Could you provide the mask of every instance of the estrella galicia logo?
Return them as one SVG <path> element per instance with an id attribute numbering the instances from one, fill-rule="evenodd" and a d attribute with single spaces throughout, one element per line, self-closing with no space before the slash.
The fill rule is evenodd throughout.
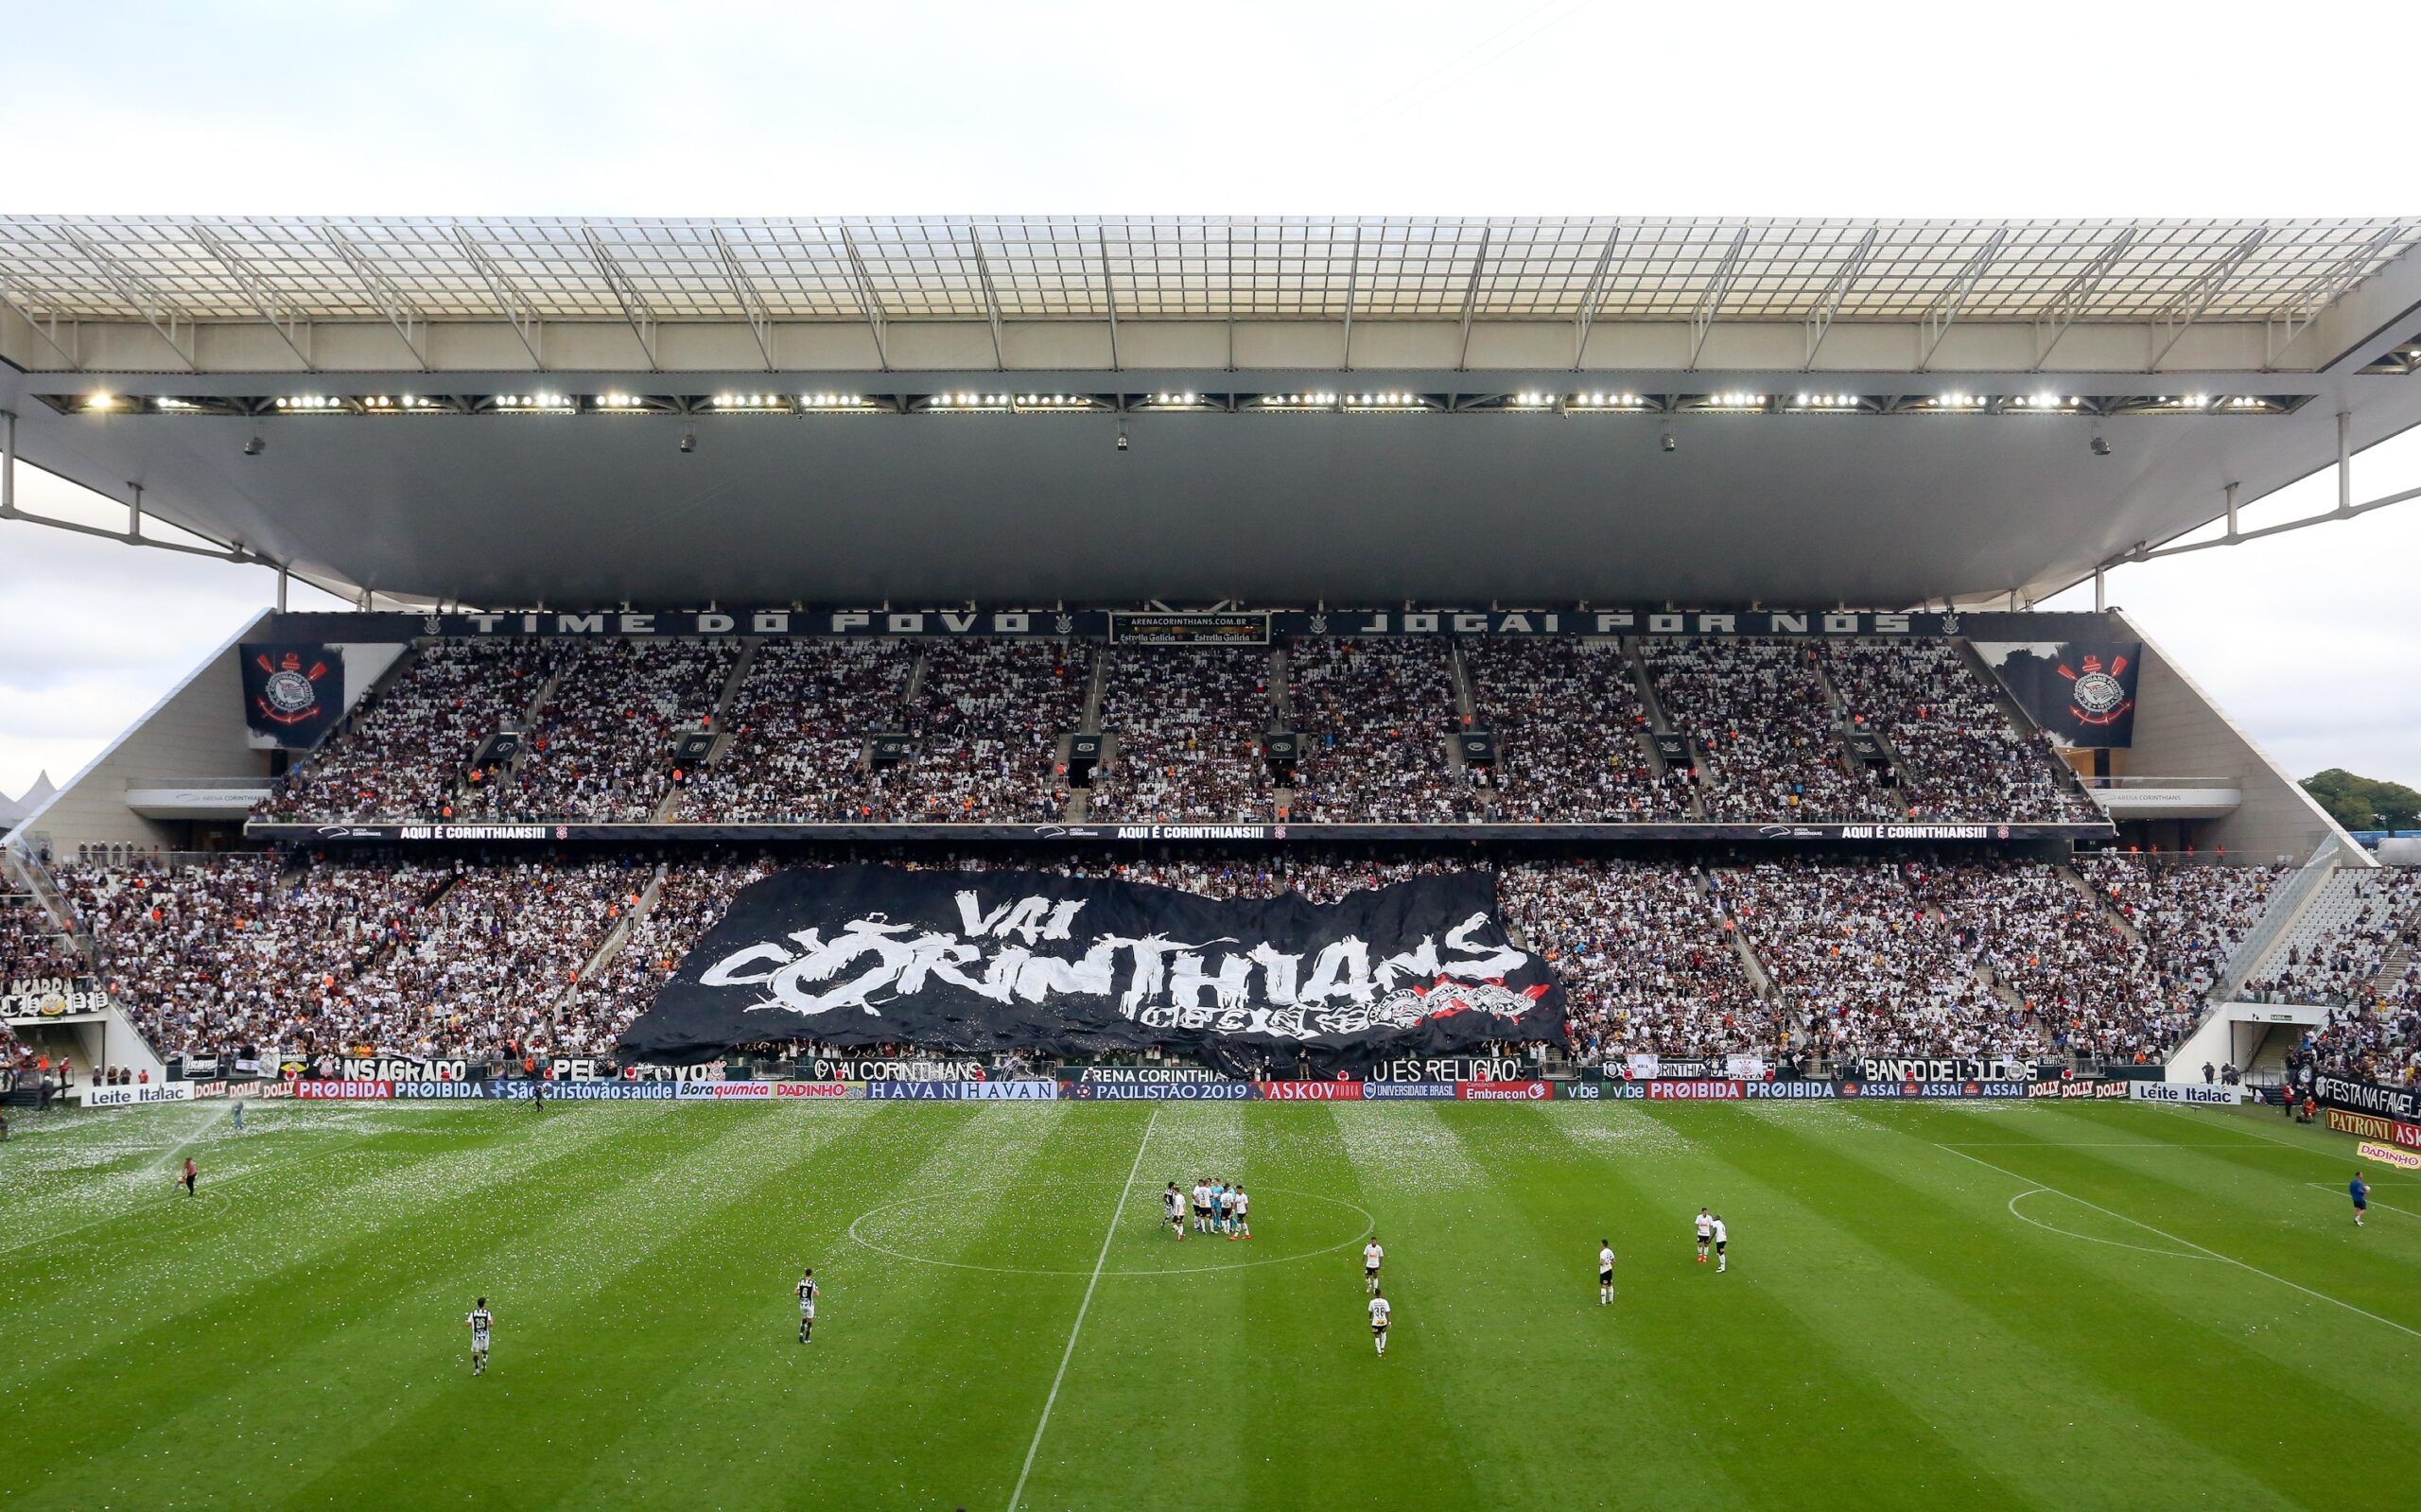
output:
<path id="1" fill-rule="evenodd" d="M 2134 704 L 2121 678 L 2130 663 L 2124 654 L 2116 654 L 2106 666 L 2099 654 L 2089 652 L 2081 658 L 2081 673 L 2063 663 L 2057 670 L 2071 682 L 2071 714 L 2082 723 L 2095 726 L 2112 725 L 2131 711 Z"/>
<path id="2" fill-rule="evenodd" d="M 318 684 L 329 669 L 324 660 L 314 660 L 306 670 L 298 652 L 288 650 L 273 661 L 269 652 L 256 653 L 254 659 L 265 675 L 254 703 L 263 718 L 278 724 L 291 726 L 317 718 L 321 712 Z"/>

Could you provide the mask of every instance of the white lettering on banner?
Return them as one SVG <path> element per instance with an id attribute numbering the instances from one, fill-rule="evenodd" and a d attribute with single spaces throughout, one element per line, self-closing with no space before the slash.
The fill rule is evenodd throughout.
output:
<path id="1" fill-rule="evenodd" d="M 1809 620 L 1805 614 L 1777 613 L 1770 616 L 1769 625 L 1772 632 L 1803 634 L 1807 631 Z"/>
<path id="2" fill-rule="evenodd" d="M 787 612 L 758 612 L 752 617 L 752 633 L 761 634 L 786 634 L 790 632 L 791 617 Z"/>
<path id="3" fill-rule="evenodd" d="M 730 633 L 735 627 L 735 621 L 732 616 L 720 613 L 704 613 L 697 617 L 696 627 L 701 634 L 717 634 Z"/>
<path id="4" fill-rule="evenodd" d="M 1511 1021 L 1526 1015 L 1543 986 L 1524 992 L 1501 983 L 1531 959 L 1522 951 L 1473 938 L 1489 926 L 1484 912 L 1445 930 L 1444 950 L 1429 936 L 1409 950 L 1374 960 L 1368 943 L 1350 935 L 1321 947 L 1308 964 L 1268 943 L 1095 935 L 1079 958 L 1036 954 L 1033 945 L 1069 938 L 1082 902 L 1035 895 L 985 910 L 977 890 L 955 895 L 963 933 L 927 931 L 877 915 L 847 921 L 827 940 L 819 927 L 743 947 L 708 965 L 697 980 L 705 987 L 758 986 L 764 992 L 745 1012 L 779 1011 L 808 1017 L 852 1010 L 880 1018 L 882 1004 L 943 982 L 998 1002 L 1039 1003 L 1063 993 L 1106 998 L 1124 980 L 1118 1005 L 1123 1017 L 1147 1026 L 1296 1038 L 1407 1028 L 1445 1011 L 1477 1011 Z M 1257 1005 L 1249 987 L 1257 971 L 1263 984 Z"/>
<path id="5" fill-rule="evenodd" d="M 618 633 L 625 634 L 652 634 L 654 631 L 654 615 L 647 613 L 623 613 L 618 617 Z"/>
<path id="6" fill-rule="evenodd" d="M 600 634 L 603 633 L 605 617 L 601 614 L 583 616 L 563 615 L 557 616 L 557 630 L 560 634 Z"/>
<path id="7" fill-rule="evenodd" d="M 2144 1081 L 2134 1081 L 2128 1084 L 2130 1100 L 2170 1104 L 2203 1105 L 2227 1105 L 2242 1103 L 2244 1090 L 2241 1086 L 2220 1084 L 2207 1085 Z"/>
<path id="8" fill-rule="evenodd" d="M 886 628 L 888 633 L 894 634 L 922 634 L 925 628 L 925 616 L 915 613 L 892 613 L 887 616 Z"/>
<path id="9" fill-rule="evenodd" d="M 994 629 L 997 634 L 1021 635 L 1029 633 L 1031 625 L 1031 616 L 1021 612 L 1004 612 L 994 616 Z"/>

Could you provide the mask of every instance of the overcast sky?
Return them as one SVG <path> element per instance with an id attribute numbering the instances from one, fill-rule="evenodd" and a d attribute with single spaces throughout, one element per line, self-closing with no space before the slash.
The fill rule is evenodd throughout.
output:
<path id="1" fill-rule="evenodd" d="M 2347 216 L 2414 212 L 2409 181 L 2383 168 L 2377 118 L 2349 109 L 2395 87 L 2262 50 L 2304 32 L 2366 58 L 2404 58 L 2421 36 L 2420 6 L 2326 5 L 2282 32 L 2275 7 L 2099 7 L 2081 27 L 2060 11 L 1949 6 L 1462 4 L 1167 7 L 515 4 L 131 4 L 10 9 L 9 116 L 25 128 L 0 201 L 10 212 L 769 215 L 954 212 L 1637 214 L 1858 217 Z M 2421 678 L 2414 674 L 2421 501 L 2350 522 L 2113 573 L 2110 592 L 2298 776 L 2333 764 L 2421 785 Z M 270 598 L 269 573 L 0 524 L 0 791 L 17 792 L 44 767 L 61 781 Z M 2357 461 L 2358 499 L 2421 485 L 2421 443 L 2408 437 Z M 2252 524 L 2329 504 L 2331 484 L 2319 480 L 2246 518 Z M 63 485 L 28 476 L 22 504 L 75 510 Z"/>

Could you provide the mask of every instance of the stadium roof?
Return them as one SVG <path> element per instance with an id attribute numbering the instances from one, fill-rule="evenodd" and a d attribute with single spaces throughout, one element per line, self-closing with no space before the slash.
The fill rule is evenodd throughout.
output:
<path id="1" fill-rule="evenodd" d="M 2412 244 L 2421 218 L 2116 221 L 1787 220 L 1633 217 L 983 217 L 666 219 L 526 217 L 0 217 L 0 266 L 22 313 L 82 321 L 255 321 L 267 312 L 305 321 L 379 320 L 398 301 L 427 320 L 495 318 L 509 306 L 539 321 L 623 320 L 636 304 L 656 320 L 862 321 L 871 307 L 885 319 L 1194 319 L 1325 317 L 1576 321 L 1745 319 L 1920 320 L 1957 292 L 1960 320 L 2141 320 L 2283 321 L 2312 312 Z"/>
<path id="2" fill-rule="evenodd" d="M 0 217 L 0 407 L 18 413 L 25 458 L 218 540 L 344 583 L 474 603 L 858 598 L 1576 598 L 1897 603 L 2060 587 L 2142 543 L 2158 544 L 2317 469 L 2356 449 L 2420 421 L 2421 216 L 2321 220 L 1968 221 L 1502 217 L 939 217 L 740 219 L 47 217 Z"/>

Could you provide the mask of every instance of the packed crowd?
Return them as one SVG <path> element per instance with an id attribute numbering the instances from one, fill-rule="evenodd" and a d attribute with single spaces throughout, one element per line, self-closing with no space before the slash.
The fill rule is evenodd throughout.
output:
<path id="1" fill-rule="evenodd" d="M 726 747 L 712 766 L 688 780 L 677 817 L 693 822 L 871 822 L 880 818 L 864 752 L 869 733 L 898 728 L 914 651 L 906 641 L 869 638 L 844 640 L 775 640 L 759 646 L 732 701 Z"/>
<path id="2" fill-rule="evenodd" d="M 97 978 L 160 1055 L 240 1054 L 245 1048 L 348 1043 L 357 1026 L 353 1003 L 364 979 L 405 936 L 412 914 L 445 880 L 443 869 L 427 866 L 355 865 L 313 867 L 287 877 L 275 855 L 247 852 L 192 865 L 96 869 L 64 866 L 57 874 L 78 930 L 94 941 Z"/>
<path id="3" fill-rule="evenodd" d="M 1826 670 L 1855 729 L 1877 736 L 1893 756 L 1897 793 L 1875 793 L 1876 801 L 1896 801 L 1901 816 L 1916 820 L 2002 820 L 2025 822 L 2090 822 L 2099 815 L 2043 739 L 2020 737 L 1986 684 L 1949 643 L 1937 640 L 1870 642 L 1844 640 L 1824 645 Z"/>
<path id="4" fill-rule="evenodd" d="M 1730 937 L 1734 928 L 1704 876 L 1696 867 L 1613 860 L 1515 865 L 1500 874 L 1499 895 L 1508 919 L 1530 949 L 1548 959 L 1564 989 L 1573 1051 L 1585 1064 L 1610 1060 L 1629 1051 L 1689 1057 L 1719 1051 L 1780 1055 L 1789 1049 L 1773 1002 L 1755 990 Z"/>
<path id="5" fill-rule="evenodd" d="M 577 1056 L 610 1055 L 618 1035 L 648 1007 L 691 947 L 724 912 L 735 894 L 769 874 L 774 865 L 762 858 L 751 861 L 656 867 L 635 895 L 647 903 L 601 969 L 589 979 L 573 982 L 565 997 L 547 1042 L 556 1053 Z"/>
<path id="6" fill-rule="evenodd" d="M 574 654 L 568 643 L 538 640 L 432 642 L 419 647 L 353 710 L 343 724 L 300 765 L 287 773 L 259 808 L 259 817 L 281 820 L 451 817 L 464 779 L 482 741 L 523 720 L 547 682 Z"/>
<path id="7" fill-rule="evenodd" d="M 1904 817 L 1894 795 L 1878 788 L 1872 767 L 1851 777 L 1836 715 L 1825 689 L 1814 648 L 1799 641 L 1747 639 L 1646 640 L 1640 651 L 1663 711 L 1673 728 L 1690 738 L 1698 754 L 1707 819 L 1716 822 L 1879 820 Z"/>
<path id="8" fill-rule="evenodd" d="M 1466 725 L 1443 641 L 1301 638 L 1287 649 L 1287 712 L 1301 740 L 1284 818 L 1338 822 L 1613 822 L 1835 820 L 2090 821 L 2098 813 L 2040 735 L 2019 731 L 1980 675 L 1947 643 L 1650 638 L 1638 652 L 1670 728 L 1691 739 L 1697 769 L 1654 756 L 1652 721 L 1619 641 L 1472 638 L 1460 646 L 1473 708 Z M 732 641 L 441 641 L 420 644 L 323 745 L 281 780 L 259 812 L 272 819 L 737 820 L 1052 822 L 1066 814 L 1070 786 L 1056 739 L 1081 723 L 1089 648 L 1064 641 L 866 639 L 762 641 L 722 722 L 728 739 L 676 798 L 672 739 L 707 727 L 743 646 Z M 1228 822 L 1280 817 L 1260 738 L 1279 721 L 1267 652 L 1258 647 L 1109 647 L 1103 726 L 1116 743 L 1092 797 L 1093 817 Z M 1494 769 L 1462 767 L 1446 738 L 1464 727 L 1495 733 L 1504 756 Z M 912 736 L 908 760 L 873 762 L 865 739 L 878 730 Z M 528 724 L 517 756 L 475 767 L 483 740 Z M 1867 733 L 1885 760 L 1853 760 L 1849 737 Z"/>
<path id="9" fill-rule="evenodd" d="M 2018 1008 L 1975 974 L 1973 942 L 1928 904 L 1926 876 L 1911 864 L 1761 865 L 1733 874 L 1729 885 L 1735 913 L 1783 1003 L 1790 1025 L 1813 1053 L 1836 1057 L 1889 1052 L 1960 1055 L 1998 1054 L 2039 1048 L 2040 1036 Z"/>
<path id="10" fill-rule="evenodd" d="M 1274 814 L 1273 790 L 1261 741 L 1271 724 L 1269 652 L 1261 648 L 1120 647 L 1109 650 L 1102 713 L 1104 733 L 1117 741 L 1115 756 L 1096 773 L 1088 806 L 1088 818 L 1146 822 L 1230 823 L 1267 820 Z"/>
<path id="11" fill-rule="evenodd" d="M 1646 744 L 1652 724 L 1641 703 L 1629 660 L 1616 640 L 1473 639 L 1461 647 L 1479 728 L 1495 734 L 1502 753 L 1494 772 L 1482 778 L 1481 802 L 1488 819 L 1498 822 L 1634 823 L 1685 820 L 1691 815 L 1687 770 L 1660 773 Z"/>
<path id="12" fill-rule="evenodd" d="M 908 722 L 915 738 L 914 756 L 887 786 L 898 791 L 890 807 L 904 820 L 932 823 L 1040 823 L 1065 816 L 1069 782 L 1057 751 L 1059 737 L 1074 730 L 1082 716 L 1088 667 L 1060 641 L 1001 639 L 944 641 L 930 649 Z"/>
<path id="13" fill-rule="evenodd" d="M 710 730 L 715 708 L 742 648 L 728 641 L 609 640 L 583 643 L 567 656 L 556 683 L 532 720 L 514 759 L 470 773 L 456 816 L 508 821 L 583 819 L 593 822 L 640 822 L 655 818 L 673 784 L 673 738 L 679 732 Z"/>
<path id="14" fill-rule="evenodd" d="M 84 967 L 70 939 L 35 898 L 28 895 L 0 895 L 0 992 L 5 992 L 9 982 L 29 979 L 81 975 Z"/>
<path id="15" fill-rule="evenodd" d="M 1469 818 L 1470 790 L 1462 769 L 1447 760 L 1446 739 L 1458 721 L 1444 643 L 1415 640 L 1361 642 L 1308 636 L 1295 641 L 1286 654 L 1287 686 L 1299 744 L 1287 817 L 1306 822 L 1453 823 Z"/>
<path id="16" fill-rule="evenodd" d="M 1492 861 L 1433 853 L 1301 850 L 1069 856 L 1055 852 L 935 855 L 914 863 L 962 870 L 1020 868 L 1148 883 L 1221 897 L 1276 897 L 1292 889 L 1318 902 L 1420 875 L 1493 868 L 1508 928 L 1549 961 L 1566 987 L 1573 1052 L 1586 1063 L 1641 1051 L 1685 1057 L 1745 1052 L 1773 1061 L 1891 1053 L 2158 1056 L 2189 1029 L 2233 943 L 2252 929 L 2279 876 L 2273 869 L 2172 865 L 2112 857 L 2084 861 L 2082 887 L 2065 869 L 2032 861 L 1807 861 L 1724 867 L 1630 860 Z M 380 864 L 279 860 L 255 852 L 192 865 L 60 868 L 59 878 L 78 928 L 92 936 L 98 975 L 162 1054 L 469 1054 L 492 1058 L 604 1053 L 740 888 L 777 866 L 852 857 Z M 2317 1042 L 2337 1063 L 2406 1077 L 2414 1064 L 2421 1003 L 2399 983 L 2376 1002 L 2341 1014 Z M 23 961 L 28 929 L 4 935 Z M 2421 875 L 2379 882 L 2410 891 Z"/>

